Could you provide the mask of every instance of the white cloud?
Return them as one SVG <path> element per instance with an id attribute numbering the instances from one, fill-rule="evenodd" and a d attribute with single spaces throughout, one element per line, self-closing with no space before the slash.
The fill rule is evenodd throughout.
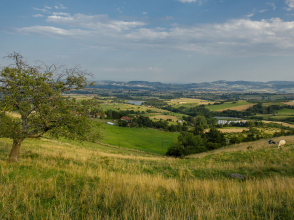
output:
<path id="1" fill-rule="evenodd" d="M 48 11 L 45 9 L 41 9 L 33 7 L 34 10 L 41 11 L 44 13 Z"/>
<path id="2" fill-rule="evenodd" d="M 68 8 L 64 6 L 60 3 L 56 3 L 58 4 L 58 6 L 54 6 L 56 10 L 57 9 L 66 9 Z"/>
<path id="3" fill-rule="evenodd" d="M 83 36 L 89 36 L 91 33 L 88 31 L 84 31 L 79 29 L 75 29 L 67 30 L 59 28 L 47 26 L 33 26 L 31 27 L 17 28 L 16 30 L 19 32 L 23 34 L 35 34 L 43 36 L 59 38 L 62 37 L 66 37 L 79 38 Z"/>
<path id="4" fill-rule="evenodd" d="M 72 26 L 76 26 L 84 28 L 88 28 L 98 30 L 98 29 L 111 30 L 120 31 L 138 27 L 144 25 L 144 23 L 135 21 L 133 22 L 127 22 L 119 20 L 110 19 L 107 15 L 96 15 L 92 16 L 81 14 L 76 14 L 73 16 L 68 15 L 70 14 L 56 14 L 56 13 L 48 17 L 47 22 Z"/>
<path id="5" fill-rule="evenodd" d="M 255 13 L 253 13 L 248 15 L 245 17 L 249 18 L 255 15 L 253 14 Z"/>
<path id="6" fill-rule="evenodd" d="M 262 9 L 264 10 L 260 10 L 259 13 L 263 13 L 269 10 L 267 9 Z"/>
<path id="7" fill-rule="evenodd" d="M 147 12 L 142 12 L 143 15 L 147 15 Z"/>
<path id="8" fill-rule="evenodd" d="M 288 6 L 287 11 L 290 11 L 294 9 L 294 0 L 286 0 L 285 2 Z"/>
<path id="9" fill-rule="evenodd" d="M 276 8 L 275 3 L 266 3 L 266 4 L 271 6 L 273 9 L 274 11 Z"/>
<path id="10" fill-rule="evenodd" d="M 35 17 L 43 17 L 45 16 L 41 14 L 38 14 L 34 15 L 31 16 Z"/>
<path id="11" fill-rule="evenodd" d="M 187 3 L 196 2 L 198 0 L 177 0 L 175 1 L 179 1 L 183 3 Z"/>
<path id="12" fill-rule="evenodd" d="M 50 10 L 51 9 L 53 8 L 45 5 L 44 6 L 45 8 Z"/>
<path id="13" fill-rule="evenodd" d="M 269 19 L 269 20 L 254 21 L 250 19 L 238 19 L 230 20 L 224 23 L 206 24 L 199 24 L 192 26 L 182 26 L 176 25 L 169 29 L 159 27 L 155 28 L 146 28 L 144 22 L 134 21 L 113 20 L 106 15 L 95 15 L 91 16 L 82 14 L 76 14 L 72 16 L 68 14 L 58 14 L 56 13 L 48 17 L 47 22 L 67 26 L 67 28 L 58 28 L 51 26 L 37 26 L 20 28 L 16 30 L 23 34 L 37 34 L 43 36 L 68 39 L 67 38 L 83 41 L 87 45 L 95 46 L 95 48 L 103 48 L 139 50 L 145 49 L 174 50 L 178 50 L 205 53 L 209 53 L 246 56 L 253 56 L 263 54 L 271 55 L 290 54 L 294 54 L 294 21 L 284 21 L 278 18 Z"/>

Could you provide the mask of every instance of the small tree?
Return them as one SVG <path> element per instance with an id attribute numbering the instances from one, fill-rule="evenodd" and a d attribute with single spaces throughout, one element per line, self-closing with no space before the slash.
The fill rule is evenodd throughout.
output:
<path id="1" fill-rule="evenodd" d="M 101 136 L 98 128 L 93 127 L 100 127 L 95 121 L 91 121 L 89 117 L 89 109 L 98 108 L 95 101 L 90 101 L 82 103 L 61 94 L 62 93 L 81 89 L 90 84 L 86 80 L 87 73 L 83 71 L 78 67 L 67 69 L 54 65 L 48 66 L 43 63 L 33 66 L 29 65 L 19 53 L 8 54 L 7 58 L 12 59 L 16 64 L 2 68 L 0 75 L 0 136 L 13 139 L 13 143 L 9 158 L 9 162 L 17 162 L 21 145 L 26 138 L 39 138 L 45 135 L 54 138 L 64 137 L 72 140 L 87 141 L 94 141 Z M 20 118 L 13 118 L 9 116 L 9 111 L 16 111 L 20 114 Z"/>

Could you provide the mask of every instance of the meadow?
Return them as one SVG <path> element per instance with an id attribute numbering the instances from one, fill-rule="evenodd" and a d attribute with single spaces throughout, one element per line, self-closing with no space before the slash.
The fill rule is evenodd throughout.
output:
<path id="1" fill-rule="evenodd" d="M 294 137 L 281 137 L 287 139 L 287 144 L 283 149 L 279 150 L 274 146 L 267 144 L 265 140 L 232 146 L 214 151 L 191 156 L 184 159 L 176 159 L 159 156 L 152 156 L 120 149 L 109 149 L 97 144 L 91 148 L 86 145 L 67 143 L 50 140 L 26 140 L 21 149 L 20 163 L 6 163 L 12 141 L 7 139 L 0 139 L 0 219 L 274 219 L 294 219 L 294 154 Z M 230 173 L 240 173 L 246 177 L 242 180 L 230 178 Z"/>
<path id="2" fill-rule="evenodd" d="M 239 110 L 240 111 L 245 109 L 241 107 L 244 106 L 246 106 L 246 109 L 245 110 L 251 106 L 252 106 L 251 104 L 245 101 L 237 101 L 236 103 L 230 102 L 226 102 L 222 104 L 216 105 L 209 105 L 205 106 L 210 110 L 213 111 L 217 111 L 229 109 L 239 107 L 239 109 L 235 109 L 235 110 Z"/>
<path id="3" fill-rule="evenodd" d="M 121 127 L 108 125 L 104 125 L 104 129 L 102 130 L 103 134 L 103 139 L 100 141 L 103 143 L 124 148 L 137 150 L 157 154 L 161 154 L 161 155 L 166 153 L 167 149 L 172 143 L 174 139 L 176 139 L 179 134 L 171 132 L 166 132 L 155 129 L 143 128 L 137 128 Z"/>

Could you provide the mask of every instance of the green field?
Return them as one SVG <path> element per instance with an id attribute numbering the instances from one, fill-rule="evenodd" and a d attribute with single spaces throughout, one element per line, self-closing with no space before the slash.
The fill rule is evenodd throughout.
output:
<path id="1" fill-rule="evenodd" d="M 286 116 L 294 116 L 294 109 L 281 109 L 283 110 L 278 110 L 277 112 L 277 116 L 278 115 L 281 116 L 279 115 Z"/>
<path id="2" fill-rule="evenodd" d="M 170 146 L 172 142 L 178 135 L 177 133 L 158 131 L 160 130 L 150 129 L 121 127 L 108 125 L 105 124 L 103 134 L 104 132 L 104 137 L 100 142 L 123 148 L 133 149 L 157 154 L 165 154 L 167 150 Z M 163 148 L 161 147 L 163 142 Z"/>
<path id="3" fill-rule="evenodd" d="M 239 101 L 235 103 L 229 102 L 227 102 L 223 104 L 217 105 L 206 105 L 207 108 L 212 111 L 220 110 L 222 109 L 235 107 L 245 105 L 252 104 L 245 101 Z"/>

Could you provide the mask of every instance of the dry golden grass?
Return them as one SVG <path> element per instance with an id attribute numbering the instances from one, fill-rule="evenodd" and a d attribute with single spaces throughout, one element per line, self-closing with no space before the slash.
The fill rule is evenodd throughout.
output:
<path id="1" fill-rule="evenodd" d="M 294 105 L 294 102 L 285 102 L 282 104 L 291 105 L 291 106 Z"/>
<path id="2" fill-rule="evenodd" d="M 209 103 L 212 104 L 215 102 L 210 102 L 206 100 L 197 99 L 185 98 L 182 98 L 178 99 L 171 99 L 173 100 L 166 102 L 172 105 L 173 104 L 187 104 L 185 103 L 193 104 L 191 103 L 197 104 L 201 104 L 208 105 Z"/>
<path id="3" fill-rule="evenodd" d="M 231 133 L 239 133 L 243 131 L 243 130 L 247 131 L 250 129 L 246 128 L 225 128 L 221 129 L 217 129 L 223 133 L 228 133 L 226 132 Z"/>
<path id="4" fill-rule="evenodd" d="M 246 143 L 228 147 L 211 152 L 191 156 L 186 160 L 161 157 L 139 156 L 130 154 L 120 155 L 115 152 L 99 149 L 99 145 L 95 148 L 87 148 L 57 141 L 27 140 L 22 147 L 20 162 L 16 164 L 8 164 L 5 160 L 9 151 L 11 141 L 6 139 L 0 139 L 0 219 L 156 219 L 261 219 L 294 219 L 294 180 L 292 176 L 270 175 L 262 178 L 251 177 L 250 173 L 246 174 L 246 179 L 242 181 L 231 179 L 224 173 L 252 170 L 262 170 L 270 165 L 274 168 L 293 168 L 293 137 L 280 137 L 286 140 L 288 145 L 282 150 L 276 151 L 276 146 L 267 145 L 266 140 L 250 143 Z M 256 158 L 251 162 L 243 162 L 238 158 L 234 159 L 235 153 L 239 152 L 243 155 L 259 151 L 267 153 L 270 161 Z M 288 159 L 284 158 L 282 162 L 276 162 L 281 158 L 270 156 L 274 152 L 287 154 Z M 252 145 L 252 149 L 248 151 L 247 147 Z M 227 160 L 230 155 L 233 159 Z M 197 176 L 200 171 L 202 175 Z"/>
<path id="5" fill-rule="evenodd" d="M 214 151 L 205 152 L 198 154 L 186 156 L 188 158 L 200 158 L 209 155 L 216 154 L 220 154 L 226 152 L 247 152 L 248 150 L 248 146 L 249 146 L 254 150 L 266 149 L 277 148 L 277 145 L 279 141 L 282 140 L 286 140 L 286 143 L 289 144 L 293 145 L 294 143 L 294 137 L 292 136 L 282 136 L 284 137 L 271 138 L 271 140 L 274 140 L 277 144 L 275 145 L 269 145 L 267 141 L 268 140 L 260 140 L 253 142 L 246 142 L 238 144 L 232 145 L 230 145 L 226 147 L 214 150 Z"/>
<path id="6" fill-rule="evenodd" d="M 159 119 L 165 120 L 170 119 L 174 122 L 177 122 L 178 120 L 178 118 L 174 116 L 164 115 L 157 115 L 155 116 L 151 116 L 148 118 L 153 119 L 161 120 Z"/>
<path id="7" fill-rule="evenodd" d="M 250 104 L 246 105 L 243 105 L 234 107 L 228 108 L 217 110 L 215 110 L 220 112 L 221 111 L 229 110 L 244 111 L 251 107 L 252 107 L 256 104 Z"/>

